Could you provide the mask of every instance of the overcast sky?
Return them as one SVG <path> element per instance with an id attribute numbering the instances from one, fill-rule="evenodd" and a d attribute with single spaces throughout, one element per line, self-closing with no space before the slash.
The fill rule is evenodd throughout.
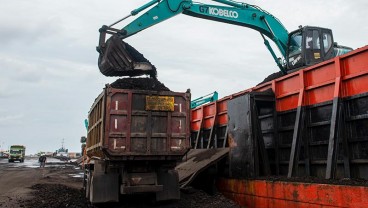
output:
<path id="1" fill-rule="evenodd" d="M 113 82 L 116 78 L 108 78 L 100 74 L 97 65 L 98 54 L 95 49 L 99 37 L 98 29 L 104 24 L 108 25 L 125 16 L 149 0 L 80 0 L 76 1 L 68 0 L 51 1 L 47 0 L 0 0 L 1 5 L 0 22 L 0 69 L 0 149 L 6 149 L 13 144 L 23 144 L 27 146 L 27 154 L 41 151 L 54 151 L 60 147 L 63 139 L 69 151 L 80 151 L 79 138 L 87 134 L 83 123 L 94 100 L 102 90 L 105 84 Z M 251 87 L 262 81 L 264 77 L 278 70 L 259 33 L 251 29 L 180 15 L 139 33 L 125 40 L 148 58 L 158 69 L 158 79 L 173 91 L 184 92 L 189 87 L 194 98 L 216 91 L 223 97 Z M 368 1 L 364 0 L 345 1 L 339 0 L 322 1 L 318 0 L 279 0 L 275 1 L 263 0 L 246 2 L 257 5 L 279 18 L 290 33 L 300 25 L 308 25 L 325 27 L 333 30 L 335 42 L 355 48 L 366 46 L 368 32 L 367 17 Z M 131 18 L 117 26 L 121 28 L 135 18 Z M 205 0 L 204 4 L 212 1 Z"/>

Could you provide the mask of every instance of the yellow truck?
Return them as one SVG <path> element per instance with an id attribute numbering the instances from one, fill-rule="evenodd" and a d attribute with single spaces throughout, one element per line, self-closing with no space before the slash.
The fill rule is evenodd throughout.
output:
<path id="1" fill-rule="evenodd" d="M 10 163 L 15 161 L 24 162 L 25 154 L 26 147 L 22 145 L 13 145 L 11 146 L 10 147 L 8 161 Z"/>

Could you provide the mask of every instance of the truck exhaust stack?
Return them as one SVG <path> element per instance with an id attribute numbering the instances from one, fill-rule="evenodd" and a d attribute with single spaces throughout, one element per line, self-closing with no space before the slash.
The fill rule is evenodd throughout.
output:
<path id="1" fill-rule="evenodd" d="M 121 40 L 121 38 L 116 35 L 111 36 L 106 42 L 104 41 L 106 33 L 102 32 L 101 34 L 99 47 L 96 48 L 99 53 L 98 65 L 102 74 L 106 76 L 127 76 L 131 77 L 143 75 L 149 75 L 155 79 L 157 73 L 155 67 L 140 53 L 133 47 Z"/>

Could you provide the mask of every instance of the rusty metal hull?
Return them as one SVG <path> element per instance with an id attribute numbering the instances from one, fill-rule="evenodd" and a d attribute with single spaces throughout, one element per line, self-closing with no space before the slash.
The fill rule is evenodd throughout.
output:
<path id="1" fill-rule="evenodd" d="M 217 188 L 227 197 L 233 200 L 243 207 L 254 208 L 262 207 L 263 208 L 283 208 L 287 207 L 310 208 L 332 207 L 357 208 L 364 208 L 368 207 L 368 187 L 326 184 L 293 182 L 254 180 L 224 179 L 217 180 Z"/>

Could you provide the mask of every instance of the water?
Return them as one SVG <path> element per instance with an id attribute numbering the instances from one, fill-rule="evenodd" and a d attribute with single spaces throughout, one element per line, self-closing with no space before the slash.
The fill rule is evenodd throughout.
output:
<path id="1" fill-rule="evenodd" d="M 21 163 L 17 161 L 12 163 L 8 163 L 8 159 L 4 158 L 5 159 L 0 159 L 0 164 L 4 165 L 7 164 L 7 167 L 20 168 L 26 167 L 29 168 L 38 168 L 40 167 L 40 163 L 38 161 L 38 157 L 26 157 L 26 158 L 23 163 Z M 74 166 L 74 165 L 67 163 L 69 162 L 62 161 L 58 159 L 54 158 L 50 158 L 48 157 L 46 162 L 46 166 L 44 167 L 59 167 Z"/>

